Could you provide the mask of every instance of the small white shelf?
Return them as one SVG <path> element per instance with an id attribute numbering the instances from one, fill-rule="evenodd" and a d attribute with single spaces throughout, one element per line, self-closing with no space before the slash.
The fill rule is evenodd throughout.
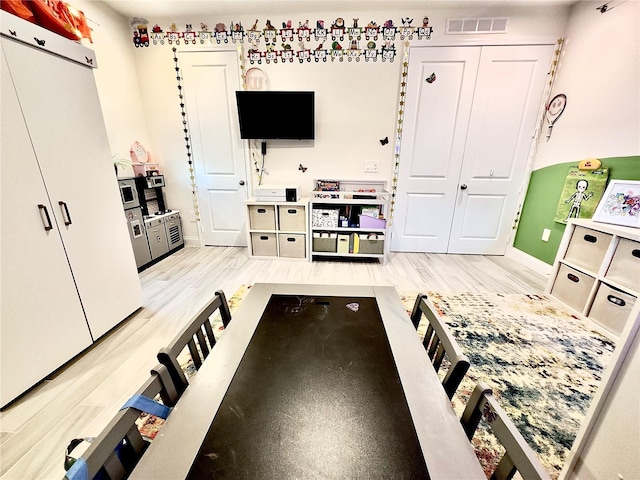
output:
<path id="1" fill-rule="evenodd" d="M 317 210 L 333 210 L 338 209 L 345 213 L 353 207 L 378 207 L 378 213 L 383 218 L 387 217 L 390 194 L 386 189 L 386 181 L 379 181 L 340 180 L 340 191 L 313 190 L 310 195 L 309 231 L 310 231 L 308 246 L 311 260 L 325 258 L 370 259 L 378 259 L 381 263 L 385 262 L 389 244 L 387 226 L 380 227 L 362 228 L 358 226 L 340 226 L 333 224 L 320 226 L 314 225 L 313 212 Z M 314 234 L 327 233 L 331 235 L 350 235 L 355 234 L 359 235 L 360 243 L 367 240 L 371 234 L 377 234 L 379 238 L 374 238 L 370 242 L 381 242 L 381 253 L 356 253 L 338 252 L 338 238 L 336 242 L 336 251 L 324 251 L 314 250 Z M 374 252 L 378 251 L 379 245 L 375 245 Z"/>

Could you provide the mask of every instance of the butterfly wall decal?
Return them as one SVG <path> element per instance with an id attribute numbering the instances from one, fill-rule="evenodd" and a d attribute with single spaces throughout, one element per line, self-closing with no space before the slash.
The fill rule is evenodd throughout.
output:
<path id="1" fill-rule="evenodd" d="M 45 44 L 45 40 L 41 40 L 35 37 L 33 37 L 36 42 L 39 46 L 44 46 Z"/>
<path id="2" fill-rule="evenodd" d="M 93 65 L 93 61 L 92 57 L 91 59 L 85 56 L 86 61 L 89 65 Z"/>
<path id="3" fill-rule="evenodd" d="M 426 78 L 426 82 L 430 84 L 436 81 L 436 77 L 435 73 L 433 73 L 428 77 Z"/>
<path id="4" fill-rule="evenodd" d="M 299 164 L 298 170 L 304 173 L 305 172 L 306 172 L 308 167 L 305 167 L 301 164 Z"/>
<path id="5" fill-rule="evenodd" d="M 16 31 L 10 30 L 9 28 L 9 31 L 12 36 L 16 36 L 17 35 Z"/>
<path id="6" fill-rule="evenodd" d="M 388 136 L 384 138 L 379 140 L 381 145 L 383 146 L 389 143 Z"/>

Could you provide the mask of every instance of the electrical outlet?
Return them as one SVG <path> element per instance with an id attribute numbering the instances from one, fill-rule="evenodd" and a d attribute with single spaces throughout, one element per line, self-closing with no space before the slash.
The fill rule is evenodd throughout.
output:
<path id="1" fill-rule="evenodd" d="M 196 220 L 196 216 L 194 211 L 190 211 L 189 214 L 189 219 L 191 222 L 195 222 Z"/>
<path id="2" fill-rule="evenodd" d="M 547 242 L 548 242 L 550 237 L 551 231 L 550 229 L 544 229 L 542 235 L 542 241 Z"/>
<path id="3" fill-rule="evenodd" d="M 378 163 L 374 161 L 365 161 L 364 171 L 367 172 L 373 173 L 378 172 Z"/>

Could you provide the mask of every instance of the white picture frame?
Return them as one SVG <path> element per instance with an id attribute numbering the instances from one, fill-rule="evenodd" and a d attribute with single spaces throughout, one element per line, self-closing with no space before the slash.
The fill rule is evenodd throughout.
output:
<path id="1" fill-rule="evenodd" d="M 602 198 L 597 207 L 592 219 L 599 222 L 631 227 L 640 228 L 640 181 L 611 179 Z"/>

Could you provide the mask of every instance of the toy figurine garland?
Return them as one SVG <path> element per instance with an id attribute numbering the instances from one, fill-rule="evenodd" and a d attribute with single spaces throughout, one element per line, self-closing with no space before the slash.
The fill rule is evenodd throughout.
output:
<path id="1" fill-rule="evenodd" d="M 166 32 L 158 24 L 154 25 L 149 34 L 148 21 L 142 18 L 134 18 L 131 24 L 133 28 L 133 42 L 136 47 L 147 47 L 151 45 L 196 44 L 248 43 L 252 46 L 247 49 L 247 58 L 251 64 L 272 63 L 326 61 L 359 61 L 364 58 L 365 62 L 381 60 L 393 62 L 396 55 L 395 41 L 398 37 L 402 40 L 423 39 L 430 40 L 433 30 L 429 23 L 429 18 L 424 16 L 421 26 L 413 26 L 413 18 L 405 17 L 401 18 L 401 25 L 396 25 L 392 19 L 385 20 L 381 25 L 373 20 L 360 27 L 359 18 L 353 18 L 349 27 L 341 16 L 337 18 L 328 26 L 323 19 L 316 20 L 315 27 L 311 27 L 308 20 L 298 22 L 298 26 L 294 27 L 291 20 L 281 22 L 281 26 L 277 27 L 268 18 L 261 28 L 257 19 L 249 29 L 245 30 L 241 22 L 217 23 L 212 31 L 205 23 L 200 23 L 200 30 L 195 30 L 192 24 L 186 24 L 184 30 L 180 31 L 174 22 Z M 309 46 L 313 42 L 316 46 Z"/>

